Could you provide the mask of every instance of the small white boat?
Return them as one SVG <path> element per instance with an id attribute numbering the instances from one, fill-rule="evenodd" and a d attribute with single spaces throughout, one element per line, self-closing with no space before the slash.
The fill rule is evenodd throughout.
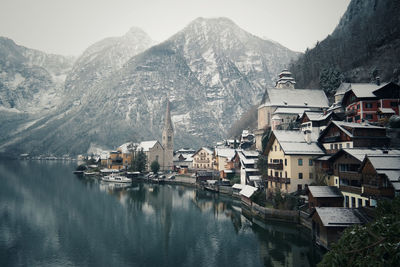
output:
<path id="1" fill-rule="evenodd" d="M 106 182 L 123 183 L 130 183 L 132 182 L 131 178 L 124 177 L 124 176 L 115 175 L 111 174 L 113 175 L 108 175 L 101 178 L 101 180 Z"/>

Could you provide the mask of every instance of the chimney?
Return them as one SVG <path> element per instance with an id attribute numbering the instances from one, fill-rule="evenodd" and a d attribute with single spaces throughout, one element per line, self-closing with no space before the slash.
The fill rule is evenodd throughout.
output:
<path id="1" fill-rule="evenodd" d="M 305 141 L 308 143 L 306 144 L 311 144 L 311 131 L 307 130 L 305 132 L 304 130 L 305 137 Z"/>
<path id="2" fill-rule="evenodd" d="M 378 75 L 376 78 L 376 85 L 380 86 L 380 78 Z"/>

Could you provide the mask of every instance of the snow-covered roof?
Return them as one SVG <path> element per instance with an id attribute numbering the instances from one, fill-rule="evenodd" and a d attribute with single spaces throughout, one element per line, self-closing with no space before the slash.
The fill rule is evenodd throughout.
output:
<path id="1" fill-rule="evenodd" d="M 392 155 L 399 155 L 400 157 L 400 150 L 375 149 L 363 148 L 344 148 L 343 151 L 344 151 L 357 159 L 362 162 L 367 154 L 368 156 L 373 155 L 378 155 L 376 156 L 383 155 L 389 156 Z M 384 152 L 386 153 L 388 154 L 384 154 Z"/>
<path id="2" fill-rule="evenodd" d="M 105 160 L 109 158 L 110 154 L 108 151 L 102 151 L 100 155 L 100 159 Z"/>
<path id="3" fill-rule="evenodd" d="M 274 130 L 273 133 L 275 137 L 278 141 L 282 148 L 285 154 L 296 154 L 319 155 L 323 155 L 324 153 L 320 147 L 318 146 L 317 142 L 313 141 L 307 143 L 302 132 L 298 131 Z"/>
<path id="4" fill-rule="evenodd" d="M 132 142 L 128 142 L 124 144 L 118 147 L 118 148 L 121 152 L 122 153 L 126 154 L 131 152 L 131 149 L 133 149 L 139 145 L 137 144 Z"/>
<path id="5" fill-rule="evenodd" d="M 236 153 L 235 149 L 227 148 L 216 148 L 215 151 L 217 156 L 222 157 L 224 157 L 230 160 L 234 157 Z"/>
<path id="6" fill-rule="evenodd" d="M 140 142 L 138 148 L 136 149 L 141 150 L 142 148 L 144 152 L 147 152 L 148 151 L 155 146 L 155 145 L 158 141 L 156 140 L 152 140 L 154 141 L 144 141 Z"/>
<path id="7" fill-rule="evenodd" d="M 367 155 L 368 159 L 371 163 L 378 174 L 382 174 L 386 175 L 388 179 L 395 189 L 396 191 L 400 190 L 400 154 L 383 154 L 379 155 Z"/>
<path id="8" fill-rule="evenodd" d="M 259 107 L 270 106 L 291 107 L 315 107 L 328 108 L 329 106 L 328 100 L 326 95 L 323 90 L 305 89 L 294 89 L 272 88 L 266 88 L 266 94 L 267 98 L 264 104 Z"/>
<path id="9" fill-rule="evenodd" d="M 347 92 L 350 89 L 351 85 L 351 83 L 341 83 L 341 84 L 336 91 L 335 96 L 338 95 L 344 95 L 346 91 Z"/>
<path id="10" fill-rule="evenodd" d="M 331 112 L 329 112 L 325 114 L 322 112 L 312 112 L 304 111 L 305 115 L 309 118 L 310 121 L 322 121 L 329 117 L 331 114 Z"/>
<path id="11" fill-rule="evenodd" d="M 257 188 L 249 185 L 245 185 L 241 191 L 240 190 L 240 195 L 242 195 L 248 198 L 250 198 L 253 194 L 253 193 L 257 191 Z"/>
<path id="12" fill-rule="evenodd" d="M 311 109 L 307 108 L 293 108 L 287 107 L 289 108 L 278 107 L 273 114 L 290 114 L 297 115 L 301 116 L 305 111 L 309 111 Z"/>
<path id="13" fill-rule="evenodd" d="M 338 197 L 342 198 L 343 196 L 339 188 L 335 186 L 308 186 L 308 190 L 309 190 L 313 197 L 319 198 L 323 198 L 325 197 L 327 198 Z"/>
<path id="14" fill-rule="evenodd" d="M 351 89 L 356 96 L 356 97 L 361 98 L 375 98 L 376 96 L 373 92 L 387 85 L 389 83 L 382 83 L 379 85 L 378 85 L 374 83 L 351 83 L 349 91 Z"/>
<path id="15" fill-rule="evenodd" d="M 357 209 L 337 207 L 316 207 L 316 211 L 325 227 L 347 227 L 356 224 L 360 224 L 364 223 L 364 221 L 359 213 Z"/>
<path id="16" fill-rule="evenodd" d="M 249 176 L 249 180 L 252 181 L 257 181 L 261 180 L 261 176 L 259 175 L 255 175 L 257 176 Z"/>
<path id="17" fill-rule="evenodd" d="M 390 114 L 395 114 L 395 111 L 393 109 L 389 108 L 380 108 L 378 109 L 381 113 Z"/>
<path id="18" fill-rule="evenodd" d="M 240 189 L 240 190 L 244 188 L 246 186 L 242 184 L 235 184 L 231 187 L 234 189 Z"/>
<path id="19" fill-rule="evenodd" d="M 258 172 L 259 170 L 255 168 L 244 168 L 245 172 Z"/>
<path id="20" fill-rule="evenodd" d="M 351 132 L 344 128 L 344 127 L 351 128 L 355 128 L 374 129 L 386 129 L 383 127 L 370 125 L 366 123 L 361 124 L 361 123 L 346 122 L 340 121 L 331 121 L 329 125 L 328 123 L 328 126 L 332 123 L 336 125 L 336 126 L 350 137 L 353 137 L 353 135 Z M 327 131 L 328 127 L 324 130 L 324 132 Z M 320 137 L 322 134 L 321 132 L 321 134 Z"/>
<path id="21" fill-rule="evenodd" d="M 241 151 L 243 155 L 247 158 L 253 157 L 254 158 L 258 158 L 259 154 L 259 152 L 255 150 L 243 150 Z"/>

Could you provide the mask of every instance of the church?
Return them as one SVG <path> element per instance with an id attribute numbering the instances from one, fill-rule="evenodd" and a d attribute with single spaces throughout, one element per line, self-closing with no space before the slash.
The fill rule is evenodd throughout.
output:
<path id="1" fill-rule="evenodd" d="M 328 109 L 329 105 L 327 97 L 323 90 L 313 89 L 295 89 L 296 80 L 292 77 L 292 73 L 285 68 L 279 75 L 279 79 L 276 83 L 275 88 L 268 88 L 266 89 L 262 103 L 258 108 L 258 126 L 255 132 L 256 138 L 256 148 L 261 151 L 262 147 L 262 137 L 265 130 L 269 128 L 274 129 L 277 125 L 286 126 L 295 119 L 306 111 L 320 111 Z"/>

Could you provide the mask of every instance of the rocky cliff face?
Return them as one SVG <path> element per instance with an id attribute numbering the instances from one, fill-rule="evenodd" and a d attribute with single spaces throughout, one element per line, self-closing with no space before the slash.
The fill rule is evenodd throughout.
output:
<path id="1" fill-rule="evenodd" d="M 259 102 L 266 86 L 271 86 L 276 75 L 292 59 L 299 55 L 276 43 L 261 39 L 243 30 L 227 18 L 207 19 L 199 18 L 164 42 L 144 50 L 152 41 L 143 36 L 137 39 L 148 40 L 138 45 L 139 49 L 132 49 L 131 45 L 125 45 L 113 38 L 104 40 L 87 49 L 77 61 L 67 78 L 65 89 L 71 96 L 53 115 L 45 118 L 33 127 L 28 134 L 21 134 L 16 142 L 11 142 L 3 149 L 15 148 L 17 143 L 20 151 L 39 153 L 73 154 L 85 152 L 91 144 L 105 145 L 110 147 L 118 145 L 128 140 L 147 140 L 155 138 L 159 139 L 161 135 L 166 97 L 170 98 L 172 119 L 174 123 L 176 146 L 195 146 L 208 144 L 225 136 L 231 124 L 252 105 Z"/>
<path id="2" fill-rule="evenodd" d="M 400 77 L 400 18 L 399 14 L 400 4 L 399 0 L 352 0 L 347 9 L 333 33 L 299 58 L 290 68 L 296 78 L 297 86 L 301 87 L 322 88 L 332 95 L 337 86 L 331 86 L 330 81 L 337 82 L 340 78 L 348 82 L 369 82 L 378 72 L 382 81 L 388 81 L 392 80 L 398 82 Z"/>

